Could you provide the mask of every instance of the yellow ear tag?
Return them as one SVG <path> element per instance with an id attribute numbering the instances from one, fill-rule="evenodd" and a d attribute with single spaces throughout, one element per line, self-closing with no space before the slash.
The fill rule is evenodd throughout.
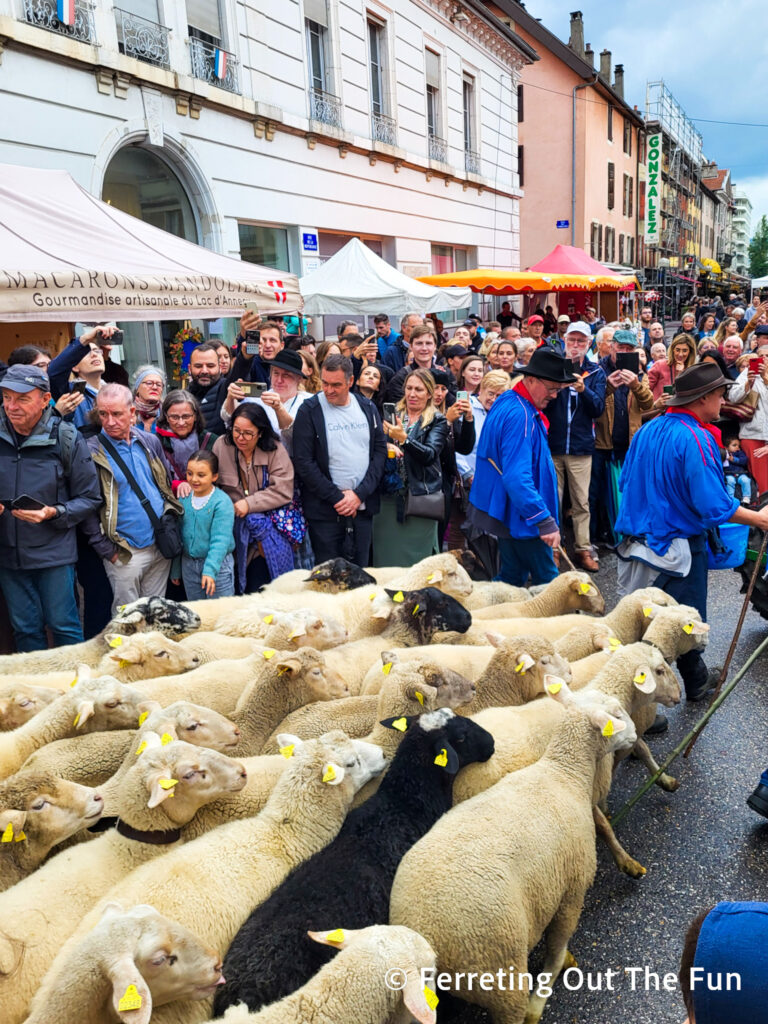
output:
<path id="1" fill-rule="evenodd" d="M 415 616 L 419 611 L 420 605 L 416 604 L 413 609 L 412 614 L 413 615 Z"/>
<path id="2" fill-rule="evenodd" d="M 580 592 L 582 595 L 586 595 L 590 593 L 591 588 L 590 584 L 582 582 L 579 587 Z"/>
<path id="3" fill-rule="evenodd" d="M 388 662 L 382 666 L 382 674 L 388 675 L 393 667 L 393 662 Z"/>
<path id="4" fill-rule="evenodd" d="M 439 1002 L 439 998 L 433 990 L 427 986 L 424 986 L 424 992 L 425 1000 L 430 1010 L 434 1010 Z"/>
<path id="5" fill-rule="evenodd" d="M 138 726 L 142 726 L 148 717 L 149 715 L 149 711 L 145 711 L 140 714 L 138 721 Z"/>
<path id="6" fill-rule="evenodd" d="M 323 775 L 322 780 L 324 783 L 328 783 L 336 779 L 336 772 L 332 764 L 328 764 Z"/>
<path id="7" fill-rule="evenodd" d="M 147 747 L 147 741 L 143 741 L 139 746 L 136 751 L 135 756 L 140 756 L 144 751 Z"/>
<path id="8" fill-rule="evenodd" d="M 263 650 L 262 654 L 265 660 L 270 660 L 276 653 L 276 649 L 267 648 Z"/>
<path id="9" fill-rule="evenodd" d="M 289 759 L 293 756 L 295 745 L 291 744 L 279 748 L 279 752 L 284 758 Z"/>
<path id="10" fill-rule="evenodd" d="M 646 672 L 640 672 L 634 677 L 633 682 L 637 684 L 641 684 L 645 682 L 646 678 Z"/>
<path id="11" fill-rule="evenodd" d="M 328 933 L 326 937 L 327 941 L 335 943 L 340 943 L 344 942 L 345 937 L 343 929 L 338 928 L 333 931 Z"/>
<path id="12" fill-rule="evenodd" d="M 118 635 L 114 637 L 109 641 L 109 646 L 112 648 L 117 648 L 123 644 L 123 636 Z"/>
<path id="13" fill-rule="evenodd" d="M 440 753 L 434 760 L 434 764 L 440 767 L 446 767 L 448 762 L 447 754 L 447 750 L 444 748 L 442 748 Z"/>
<path id="14" fill-rule="evenodd" d="M 5 843 L 9 843 L 13 841 L 14 834 L 13 825 L 10 821 L 1 835 L 0 842 Z"/>
<path id="15" fill-rule="evenodd" d="M 166 732 L 161 735 L 161 745 L 167 745 L 173 742 L 173 737 L 168 733 Z"/>
<path id="16" fill-rule="evenodd" d="M 125 659 L 120 659 L 118 664 L 119 668 L 124 669 L 130 666 L 131 662 Z"/>
<path id="17" fill-rule="evenodd" d="M 392 728 L 397 730 L 403 732 L 407 731 L 408 726 L 407 719 L 403 717 L 397 719 L 392 722 Z"/>
<path id="18" fill-rule="evenodd" d="M 610 650 L 614 651 L 621 647 L 622 645 L 621 641 L 615 637 L 610 637 L 608 641 Z"/>
<path id="19" fill-rule="evenodd" d="M 652 613 L 652 608 L 650 607 L 645 607 L 642 609 L 644 617 L 650 617 Z"/>
<path id="20" fill-rule="evenodd" d="M 424 698 L 421 692 L 417 691 L 415 691 L 415 696 L 416 698 L 423 707 L 424 705 Z"/>
<path id="21" fill-rule="evenodd" d="M 78 712 L 73 722 L 73 726 L 76 728 L 78 725 L 80 718 L 80 713 Z"/>
<path id="22" fill-rule="evenodd" d="M 78 677 L 76 675 L 70 684 L 70 688 L 74 688 L 76 685 L 78 681 Z"/>
<path id="23" fill-rule="evenodd" d="M 274 616 L 273 614 L 270 614 L 266 616 L 261 620 L 266 624 L 270 624 L 273 622 Z"/>
<path id="24" fill-rule="evenodd" d="M 684 632 L 690 635 L 693 631 L 694 628 L 693 623 L 684 624 L 682 628 Z"/>
<path id="25" fill-rule="evenodd" d="M 125 1012 L 140 1009 L 142 1005 L 142 999 L 135 985 L 131 984 L 126 989 L 124 994 L 119 1001 L 118 1006 L 118 1012 Z"/>
<path id="26" fill-rule="evenodd" d="M 435 575 L 436 574 L 432 573 L 426 578 L 426 583 L 431 583 L 434 581 Z"/>
<path id="27" fill-rule="evenodd" d="M 162 789 L 167 790 L 173 789 L 174 786 L 178 784 L 178 780 L 172 778 L 170 779 L 159 779 L 159 784 Z"/>
<path id="28" fill-rule="evenodd" d="M 374 601 L 375 597 L 376 597 L 376 593 L 374 592 L 369 595 L 369 601 Z"/>
<path id="29" fill-rule="evenodd" d="M 278 670 L 278 675 L 280 676 L 288 672 L 289 672 L 289 666 L 285 665 L 282 665 Z"/>
<path id="30" fill-rule="evenodd" d="M 16 834 L 14 842 L 18 842 L 23 841 L 27 838 L 24 832 L 20 831 Z"/>
<path id="31" fill-rule="evenodd" d="M 294 630 L 289 634 L 288 639 L 289 640 L 295 640 L 301 634 L 299 634 Z"/>
<path id="32" fill-rule="evenodd" d="M 402 603 L 404 600 L 404 595 L 402 591 L 398 591 L 393 597 L 392 599 L 394 603 Z"/>
<path id="33" fill-rule="evenodd" d="M 515 667 L 515 672 L 521 674 L 525 672 L 525 665 L 523 661 L 520 661 Z"/>
<path id="34" fill-rule="evenodd" d="M 547 687 L 548 692 L 553 695 L 559 693 L 562 688 L 562 682 L 555 682 L 557 683 L 548 684 Z"/>
<path id="35" fill-rule="evenodd" d="M 611 737 L 614 732 L 614 726 L 612 720 L 609 720 L 605 725 L 602 730 L 602 735 L 605 737 Z"/>

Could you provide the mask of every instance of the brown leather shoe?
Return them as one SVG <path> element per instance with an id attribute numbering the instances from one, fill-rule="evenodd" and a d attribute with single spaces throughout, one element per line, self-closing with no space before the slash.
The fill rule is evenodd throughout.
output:
<path id="1" fill-rule="evenodd" d="M 575 552 L 574 559 L 575 563 L 583 569 L 591 573 L 595 573 L 599 571 L 599 566 L 598 562 L 589 551 Z"/>

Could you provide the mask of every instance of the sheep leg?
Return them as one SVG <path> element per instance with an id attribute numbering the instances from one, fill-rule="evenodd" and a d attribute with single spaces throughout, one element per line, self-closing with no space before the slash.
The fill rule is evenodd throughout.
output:
<path id="1" fill-rule="evenodd" d="M 646 869 L 626 852 L 619 842 L 611 826 L 604 813 L 597 807 L 593 805 L 593 816 L 597 834 L 608 847 L 615 862 L 620 871 L 636 878 L 640 878 L 646 874 Z"/>
<path id="2" fill-rule="evenodd" d="M 566 895 L 545 931 L 546 954 L 540 974 L 551 980 L 548 985 L 553 984 L 565 966 L 575 966 L 575 961 L 567 948 L 570 939 L 576 930 L 583 906 L 583 892 Z M 534 987 L 528 1003 L 524 1024 L 538 1024 L 544 1011 L 548 997 L 542 994 Z"/>
<path id="3" fill-rule="evenodd" d="M 649 774 L 653 775 L 658 771 L 659 767 L 650 749 L 642 738 L 638 738 L 633 748 L 633 752 L 638 757 L 648 770 Z M 668 792 L 674 792 L 680 787 L 680 781 L 665 773 L 656 780 L 656 784 Z"/>

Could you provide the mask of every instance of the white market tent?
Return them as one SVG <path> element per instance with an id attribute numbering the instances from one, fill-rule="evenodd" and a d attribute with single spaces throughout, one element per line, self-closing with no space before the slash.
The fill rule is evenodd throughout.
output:
<path id="1" fill-rule="evenodd" d="M 763 288 L 768 287 L 768 276 L 763 277 L 750 280 L 753 291 Z"/>
<path id="2" fill-rule="evenodd" d="M 64 171 L 0 164 L 0 321 L 128 321 L 204 319 L 241 316 L 246 301 L 257 302 L 260 312 L 278 314 L 302 308 L 297 276 L 218 254 L 146 223 L 93 197 Z"/>
<path id="3" fill-rule="evenodd" d="M 352 238 L 345 246 L 318 269 L 302 278 L 299 283 L 304 300 L 304 311 L 309 315 L 359 315 L 384 313 L 391 317 L 400 317 L 410 312 L 424 314 L 431 312 L 466 308 L 471 305 L 472 297 L 470 288 L 458 287 L 442 288 L 424 284 L 403 274 L 388 264 L 357 238 Z"/>

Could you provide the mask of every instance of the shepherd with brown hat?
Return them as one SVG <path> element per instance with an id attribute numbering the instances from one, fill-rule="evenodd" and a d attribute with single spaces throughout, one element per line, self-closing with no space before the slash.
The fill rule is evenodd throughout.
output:
<path id="1" fill-rule="evenodd" d="M 708 541 L 719 526 L 730 521 L 768 529 L 768 510 L 750 511 L 727 493 L 722 468 L 720 431 L 711 424 L 717 419 L 731 381 L 724 377 L 718 364 L 707 362 L 694 365 L 676 377 L 674 394 L 664 414 L 643 426 L 632 439 L 620 480 L 622 495 L 616 529 L 625 538 L 619 546 L 619 588 L 624 594 L 645 586 L 658 586 L 679 602 L 695 607 L 706 622 L 707 604 Z M 708 672 L 700 653 L 694 650 L 676 660 L 689 701 L 700 701 L 716 683 L 719 671 Z"/>

